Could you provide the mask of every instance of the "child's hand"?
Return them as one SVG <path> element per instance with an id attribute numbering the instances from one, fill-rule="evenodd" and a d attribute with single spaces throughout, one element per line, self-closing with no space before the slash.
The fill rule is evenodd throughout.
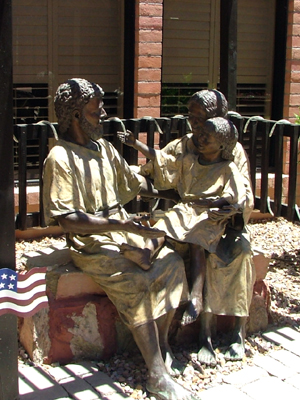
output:
<path id="1" fill-rule="evenodd" d="M 117 134 L 118 137 L 121 142 L 131 147 L 135 145 L 136 140 L 132 132 L 128 130 L 125 131 L 127 132 L 122 132 L 118 131 Z"/>
<path id="2" fill-rule="evenodd" d="M 238 213 L 241 213 L 241 211 L 232 205 L 227 205 L 229 206 L 225 206 L 217 210 L 210 210 L 208 213 L 208 215 L 210 219 L 215 221 L 219 221 L 223 220 L 228 219 L 232 216 Z"/>

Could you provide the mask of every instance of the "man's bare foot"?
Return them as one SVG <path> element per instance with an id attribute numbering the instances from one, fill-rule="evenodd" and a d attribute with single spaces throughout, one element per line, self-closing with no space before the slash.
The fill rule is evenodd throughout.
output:
<path id="1" fill-rule="evenodd" d="M 146 389 L 151 393 L 155 395 L 158 399 L 163 400 L 197 400 L 197 398 L 188 390 L 176 382 L 167 374 L 164 374 L 158 377 L 157 376 L 152 378 L 150 377 L 146 385 Z"/>
<path id="2" fill-rule="evenodd" d="M 182 317 L 181 324 L 183 326 L 187 325 L 195 321 L 202 311 L 203 309 L 203 305 L 202 298 L 193 298 L 188 304 L 186 309 Z"/>
<path id="3" fill-rule="evenodd" d="M 242 360 L 245 354 L 245 348 L 243 343 L 232 343 L 228 348 L 226 351 L 224 356 L 226 360 L 235 361 Z"/>
<path id="4" fill-rule="evenodd" d="M 213 348 L 211 343 L 208 341 L 204 344 L 203 344 L 198 353 L 198 355 L 197 357 L 199 362 L 207 365 L 214 366 L 217 364 L 216 354 Z"/>
<path id="5" fill-rule="evenodd" d="M 123 243 L 120 247 L 120 253 L 124 255 L 124 257 L 134 262 L 144 270 L 148 270 L 151 266 L 150 256 L 151 254 L 149 249 L 143 249 L 129 245 L 125 243 Z"/>

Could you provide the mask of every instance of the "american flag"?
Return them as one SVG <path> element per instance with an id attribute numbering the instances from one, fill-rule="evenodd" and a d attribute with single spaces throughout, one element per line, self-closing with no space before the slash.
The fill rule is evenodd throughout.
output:
<path id="1" fill-rule="evenodd" d="M 45 278 L 47 267 L 36 267 L 38 268 L 33 268 L 24 274 L 21 274 L 11 269 L 6 268 L 0 269 L 0 316 L 4 314 L 9 313 L 22 317 L 30 317 L 42 308 L 47 307 L 48 303 L 48 299 L 46 295 L 46 278 Z"/>

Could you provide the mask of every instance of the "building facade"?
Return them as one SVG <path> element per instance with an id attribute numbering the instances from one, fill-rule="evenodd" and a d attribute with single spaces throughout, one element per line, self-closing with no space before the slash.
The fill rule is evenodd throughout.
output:
<path id="1" fill-rule="evenodd" d="M 187 113 L 186 103 L 191 93 L 204 88 L 218 88 L 220 79 L 220 0 L 109 0 L 91 0 L 84 2 L 77 0 L 13 0 L 13 59 L 14 115 L 15 123 L 32 123 L 44 119 L 55 121 L 53 99 L 57 86 L 70 77 L 82 77 L 99 83 L 106 92 L 105 107 L 109 115 L 124 118 L 132 118 L 169 116 Z M 237 0 L 237 110 L 241 115 L 252 116 L 260 115 L 267 119 L 295 121 L 295 114 L 299 114 L 300 98 L 300 0 Z M 286 162 L 288 163 L 288 143 L 286 143 Z"/>
<path id="2" fill-rule="evenodd" d="M 108 113 L 121 117 L 164 116 L 186 113 L 185 103 L 190 94 L 203 88 L 217 88 L 219 84 L 220 68 L 220 0 L 129 0 L 92 0 L 85 2 L 78 0 L 13 0 L 13 41 L 15 121 L 20 122 L 30 114 L 32 118 L 55 120 L 53 109 L 53 96 L 58 85 L 66 79 L 72 77 L 83 77 L 101 84 L 107 94 Z M 279 47 L 283 53 L 287 51 L 287 75 L 281 74 L 281 80 L 287 84 L 288 72 L 295 64 L 297 37 L 297 1 L 255 0 L 238 0 L 237 52 L 237 111 L 244 115 L 260 115 L 271 119 L 274 98 L 283 97 L 283 91 L 279 94 L 274 88 L 278 88 L 278 78 L 275 84 L 273 80 L 280 64 L 276 58 Z M 294 117 L 288 110 L 288 96 L 275 117 Z M 288 36 L 286 41 L 278 46 L 276 35 L 284 28 Z M 289 10 L 288 29 L 284 25 L 285 18 L 281 11 L 284 7 Z M 286 86 L 285 90 L 296 90 L 290 79 L 291 86 Z M 297 107 L 297 98 L 293 98 L 294 111 Z M 278 22 L 275 15 L 279 8 L 280 17 Z"/>

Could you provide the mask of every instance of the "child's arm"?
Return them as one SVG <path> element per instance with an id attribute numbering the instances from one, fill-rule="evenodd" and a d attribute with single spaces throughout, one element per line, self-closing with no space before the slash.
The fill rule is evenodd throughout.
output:
<path id="1" fill-rule="evenodd" d="M 131 131 L 127 130 L 125 131 L 127 132 L 117 132 L 118 137 L 121 142 L 139 151 L 143 154 L 149 159 L 153 161 L 154 161 L 156 156 L 156 150 L 150 147 L 136 139 Z"/>

